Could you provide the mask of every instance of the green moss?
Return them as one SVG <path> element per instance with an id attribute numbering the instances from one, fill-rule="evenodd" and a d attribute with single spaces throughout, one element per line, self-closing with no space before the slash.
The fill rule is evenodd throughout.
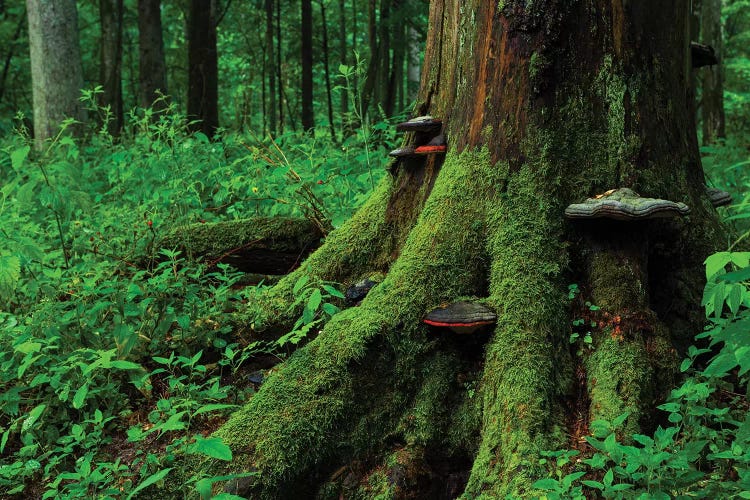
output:
<path id="1" fill-rule="evenodd" d="M 350 454 L 378 448 L 383 438 L 401 423 L 404 435 L 413 443 L 434 440 L 433 417 L 454 387 L 455 371 L 447 355 L 429 355 L 435 344 L 424 336 L 426 328 L 420 321 L 424 313 L 439 303 L 456 297 L 483 294 L 487 261 L 484 242 L 484 204 L 476 201 L 488 199 L 493 187 L 488 153 L 484 152 L 448 156 L 427 202 L 399 257 L 381 283 L 371 291 L 359 307 L 343 311 L 332 319 L 317 338 L 295 353 L 252 399 L 217 432 L 234 451 L 233 470 L 259 469 L 262 496 L 272 496 L 285 485 L 293 485 L 325 460 L 340 460 Z M 330 239 L 311 259 L 317 264 L 330 266 L 335 250 L 352 243 L 350 232 L 359 224 L 355 221 Z M 342 450 L 337 445 L 341 442 L 353 443 L 353 449 Z M 404 416 L 413 415 L 412 424 L 406 428 Z M 285 279 L 276 288 L 288 287 L 290 283 Z"/>

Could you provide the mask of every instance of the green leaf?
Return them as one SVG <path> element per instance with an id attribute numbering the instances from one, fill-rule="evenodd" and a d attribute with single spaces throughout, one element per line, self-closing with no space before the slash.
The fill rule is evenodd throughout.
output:
<path id="1" fill-rule="evenodd" d="M 21 261 L 19 257 L 14 255 L 8 256 L 0 257 L 0 297 L 8 298 L 13 294 L 20 278 Z"/>
<path id="2" fill-rule="evenodd" d="M 203 454 L 216 459 L 228 461 L 232 461 L 232 454 L 231 450 L 219 437 L 205 438 L 197 435 L 196 441 L 190 448 L 190 453 L 196 454 L 198 453 Z"/>
<path id="3" fill-rule="evenodd" d="M 73 398 L 72 404 L 74 409 L 78 409 L 82 408 L 88 394 L 89 390 L 88 383 L 84 383 L 76 392 Z"/>
<path id="4" fill-rule="evenodd" d="M 724 376 L 738 364 L 734 352 L 728 352 L 723 351 L 715 357 L 703 372 L 703 375 L 709 377 L 713 376 L 720 377 Z"/>
<path id="5" fill-rule="evenodd" d="M 345 298 L 344 294 L 342 293 L 337 289 L 336 288 L 329 285 L 323 285 L 322 288 L 330 295 L 334 297 L 341 298 Z"/>
<path id="6" fill-rule="evenodd" d="M 536 489 L 548 490 L 553 491 L 558 489 L 560 485 L 558 481 L 554 479 L 550 478 L 541 479 L 533 483 L 532 487 Z"/>
<path id="7" fill-rule="evenodd" d="M 310 278 L 306 275 L 299 277 L 293 288 L 293 294 L 296 295 L 303 289 L 308 282 Z"/>
<path id="8" fill-rule="evenodd" d="M 706 267 L 706 278 L 709 279 L 721 271 L 723 271 L 725 267 L 731 260 L 731 252 L 719 252 L 711 255 L 706 259 L 704 263 Z"/>
<path id="9" fill-rule="evenodd" d="M 124 360 L 113 360 L 111 363 L 111 367 L 123 370 L 134 370 L 145 371 L 145 369 L 139 364 L 132 362 Z"/>
<path id="10" fill-rule="evenodd" d="M 21 168 L 29 153 L 31 148 L 27 145 L 13 151 L 10 155 L 12 168 L 18 172 Z"/>
<path id="11" fill-rule="evenodd" d="M 226 404 L 208 404 L 200 407 L 193 413 L 193 417 L 200 414 L 212 412 L 227 409 L 237 408 L 240 405 Z"/>
<path id="12" fill-rule="evenodd" d="M 39 418 L 45 409 L 47 404 L 40 404 L 31 410 L 26 418 L 23 422 L 21 432 L 24 433 L 31 429 L 34 424 Z"/>
<path id="13" fill-rule="evenodd" d="M 162 480 L 173 468 L 169 468 L 158 471 L 150 476 L 145 480 L 138 485 L 135 489 L 131 490 L 127 497 L 126 496 L 126 500 L 130 500 L 132 498 L 138 493 L 148 487 Z"/>

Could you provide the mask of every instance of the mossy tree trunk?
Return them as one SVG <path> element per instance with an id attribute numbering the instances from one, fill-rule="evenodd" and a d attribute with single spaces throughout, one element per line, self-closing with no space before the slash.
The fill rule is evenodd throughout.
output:
<path id="1" fill-rule="evenodd" d="M 629 411 L 625 431 L 647 430 L 654 424 L 653 405 L 668 390 L 680 352 L 700 329 L 701 262 L 721 238 L 721 228 L 704 190 L 692 104 L 687 2 L 634 0 L 525 1 L 433 0 L 418 113 L 442 118 L 448 143 L 447 156 L 402 161 L 349 223 L 333 233 L 303 267 L 280 282 L 269 295 L 269 317 L 284 309 L 299 273 L 348 282 L 377 271 L 386 275 L 360 305 L 336 314 L 313 340 L 293 354 L 250 401 L 217 432 L 234 451 L 233 471 L 258 471 L 255 479 L 235 481 L 223 487 L 256 498 L 292 498 L 315 495 L 352 498 L 378 495 L 427 497 L 529 495 L 534 479 L 547 473 L 537 465 L 540 451 L 577 445 L 592 418 L 611 419 Z M 642 195 L 684 202 L 693 210 L 688 218 L 631 224 L 623 222 L 567 223 L 563 215 L 566 205 L 617 187 L 630 187 Z M 421 321 L 426 311 L 440 304 L 471 296 L 495 308 L 500 318 L 494 330 L 470 337 L 429 330 Z M 593 330 L 593 348 L 579 355 L 569 341 L 571 320 L 580 317 L 599 323 Z M 568 284 L 578 283 L 581 303 L 588 300 L 602 309 L 594 313 L 569 302 Z M 199 468 L 214 475 L 225 466 L 209 462 Z"/>

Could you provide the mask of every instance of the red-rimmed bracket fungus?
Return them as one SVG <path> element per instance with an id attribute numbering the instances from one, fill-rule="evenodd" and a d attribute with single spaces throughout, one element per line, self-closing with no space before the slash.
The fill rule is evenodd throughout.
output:
<path id="1" fill-rule="evenodd" d="M 430 311 L 423 320 L 423 323 L 435 327 L 439 327 L 448 328 L 456 333 L 463 334 L 470 334 L 483 327 L 496 324 L 497 316 L 493 310 L 479 303 L 464 301 L 460 301 L 438 307 Z"/>
<path id="2" fill-rule="evenodd" d="M 565 216 L 570 219 L 583 219 L 606 218 L 618 220 L 636 220 L 688 215 L 690 211 L 689 207 L 683 203 L 653 198 L 645 198 L 628 188 L 620 188 L 608 191 L 600 195 L 588 199 L 582 203 L 570 204 L 565 211 Z"/>
<path id="3" fill-rule="evenodd" d="M 731 194 L 725 191 L 721 190 L 717 188 L 707 187 L 706 192 L 713 206 L 718 208 L 719 207 L 729 205 L 732 203 L 732 198 Z"/>
<path id="4" fill-rule="evenodd" d="M 691 59 L 693 68 L 698 68 L 706 66 L 716 65 L 719 61 L 715 54 L 713 47 L 695 42 L 691 42 L 690 46 L 691 50 Z"/>
<path id="5" fill-rule="evenodd" d="M 425 145 L 419 146 L 414 150 L 414 154 L 418 155 L 437 154 L 441 154 L 446 152 L 447 147 L 444 135 L 440 134 L 432 139 Z"/>
<path id="6" fill-rule="evenodd" d="M 389 156 L 397 158 L 410 157 L 415 156 L 415 146 L 406 146 L 390 151 Z"/>
<path id="7" fill-rule="evenodd" d="M 423 116 L 420 116 L 398 124 L 396 126 L 397 131 L 410 132 L 436 132 L 440 130 L 442 126 L 442 121 L 434 118 L 432 116 L 427 115 Z"/>

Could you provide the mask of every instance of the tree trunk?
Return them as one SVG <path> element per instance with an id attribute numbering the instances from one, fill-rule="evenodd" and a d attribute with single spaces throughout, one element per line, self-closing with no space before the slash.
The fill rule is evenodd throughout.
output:
<path id="1" fill-rule="evenodd" d="M 80 121 L 85 120 L 85 111 L 79 99 L 83 83 L 81 59 L 78 36 L 76 4 L 74 0 L 63 0 L 52 2 L 41 0 L 26 0 L 28 20 L 33 98 L 35 147 L 43 150 L 45 141 L 56 134 L 62 121 L 66 118 L 73 118 Z"/>
<path id="2" fill-rule="evenodd" d="M 123 125 L 123 106 L 121 72 L 122 65 L 123 19 L 123 0 L 99 0 L 101 30 L 100 81 L 104 92 L 99 97 L 99 105 L 103 107 L 109 107 L 110 113 L 108 117 L 107 129 L 112 136 L 118 135 Z"/>
<path id="3" fill-rule="evenodd" d="M 274 4 L 273 0 L 265 0 L 266 27 L 265 38 L 265 45 L 264 64 L 265 72 L 268 76 L 268 105 L 263 109 L 267 111 L 268 123 L 268 129 L 271 134 L 275 135 L 277 131 L 276 100 L 277 96 L 276 91 L 276 70 L 274 67 L 275 58 L 274 57 L 273 20 Z"/>
<path id="4" fill-rule="evenodd" d="M 713 143 L 718 139 L 725 137 L 725 117 L 723 105 L 723 77 L 722 42 L 721 0 L 703 0 L 701 22 L 701 41 L 713 47 L 716 55 L 719 60 L 719 64 L 707 67 L 700 70 L 702 97 L 701 111 L 702 121 L 702 139 L 704 146 Z"/>
<path id="5" fill-rule="evenodd" d="M 332 140 L 335 144 L 337 140 L 333 116 L 332 92 L 330 74 L 329 55 L 328 32 L 326 20 L 326 13 L 324 1 L 320 0 L 319 4 L 321 12 L 322 32 L 324 71 L 325 83 L 326 87 L 327 107 L 329 126 Z"/>
<path id="6" fill-rule="evenodd" d="M 539 459 L 542 451 L 578 446 L 592 419 L 612 419 L 629 411 L 623 434 L 653 429 L 653 405 L 665 395 L 675 377 L 678 356 L 701 328 L 702 262 L 723 237 L 717 216 L 707 197 L 699 158 L 692 97 L 687 2 L 635 0 L 524 1 L 432 0 L 422 83 L 416 113 L 441 118 L 448 145 L 447 155 L 404 159 L 381 183 L 365 206 L 346 224 L 329 235 L 323 246 L 269 292 L 268 318 L 283 315 L 299 276 L 349 283 L 380 271 L 385 277 L 359 305 L 336 314 L 315 338 L 299 349 L 217 433 L 235 454 L 230 466 L 213 460 L 199 465 L 203 472 L 256 471 L 251 479 L 229 481 L 225 489 L 256 498 L 294 498 L 317 494 L 324 498 L 370 498 L 378 495 L 423 498 L 534 496 L 532 483 L 549 472 Z M 634 222 L 611 221 L 570 222 L 563 217 L 566 206 L 606 190 L 627 186 L 645 196 L 684 202 L 693 210 L 688 218 Z M 440 304 L 461 299 L 479 300 L 498 312 L 497 325 L 473 336 L 458 336 L 422 324 L 425 313 Z M 570 343 L 572 318 L 593 321 L 593 349 L 579 352 Z M 574 282 L 582 292 L 571 308 L 567 286 Z M 595 314 L 582 305 L 585 300 L 601 307 Z"/>
<path id="7" fill-rule="evenodd" d="M 153 107 L 157 110 L 163 110 L 166 106 L 166 102 L 159 96 L 167 94 L 168 89 L 161 20 L 161 0 L 138 0 L 139 57 L 139 105 L 144 108 Z"/>
<path id="8" fill-rule="evenodd" d="M 188 27 L 188 62 L 189 74 L 187 108 L 187 113 L 189 120 L 194 121 L 193 130 L 201 131 L 210 138 L 215 132 L 218 127 L 218 65 L 216 25 L 215 0 L 191 0 Z"/>
<path id="9" fill-rule="evenodd" d="M 312 4 L 311 0 L 301 0 L 301 95 L 302 109 L 301 120 L 303 130 L 307 131 L 313 129 L 315 125 L 314 121 L 313 98 L 313 78 L 312 74 L 313 60 L 312 33 Z"/>
<path id="10" fill-rule="evenodd" d="M 419 34 L 411 25 L 408 29 L 408 51 L 407 74 L 407 83 L 408 99 L 411 103 L 416 98 L 419 88 L 421 73 L 420 57 L 421 51 Z"/>
<path id="11" fill-rule="evenodd" d="M 346 0 L 339 0 L 339 30 L 338 34 L 339 40 L 339 57 L 340 65 L 349 66 L 349 56 L 347 46 L 346 12 L 345 5 L 346 7 Z M 346 120 L 346 116 L 349 111 L 349 101 L 348 90 L 345 86 L 341 88 L 340 93 L 341 98 L 340 105 L 342 120 Z M 342 122 L 342 130 L 344 129 L 344 125 Z"/>
<path id="12" fill-rule="evenodd" d="M 25 21 L 27 17 L 24 10 L 18 18 L 18 21 L 14 32 L 7 47 L 7 53 L 5 56 L 2 72 L 0 75 L 0 102 L 1 104 L 5 93 L 7 79 L 16 48 L 16 46 L 24 27 Z"/>
<path id="13" fill-rule="evenodd" d="M 277 100 L 279 113 L 278 114 L 279 120 L 278 131 L 283 131 L 285 125 L 283 108 L 285 100 L 284 91 L 284 84 L 282 76 L 282 55 L 281 20 L 281 0 L 276 0 L 276 66 L 278 86 L 278 96 Z"/>

